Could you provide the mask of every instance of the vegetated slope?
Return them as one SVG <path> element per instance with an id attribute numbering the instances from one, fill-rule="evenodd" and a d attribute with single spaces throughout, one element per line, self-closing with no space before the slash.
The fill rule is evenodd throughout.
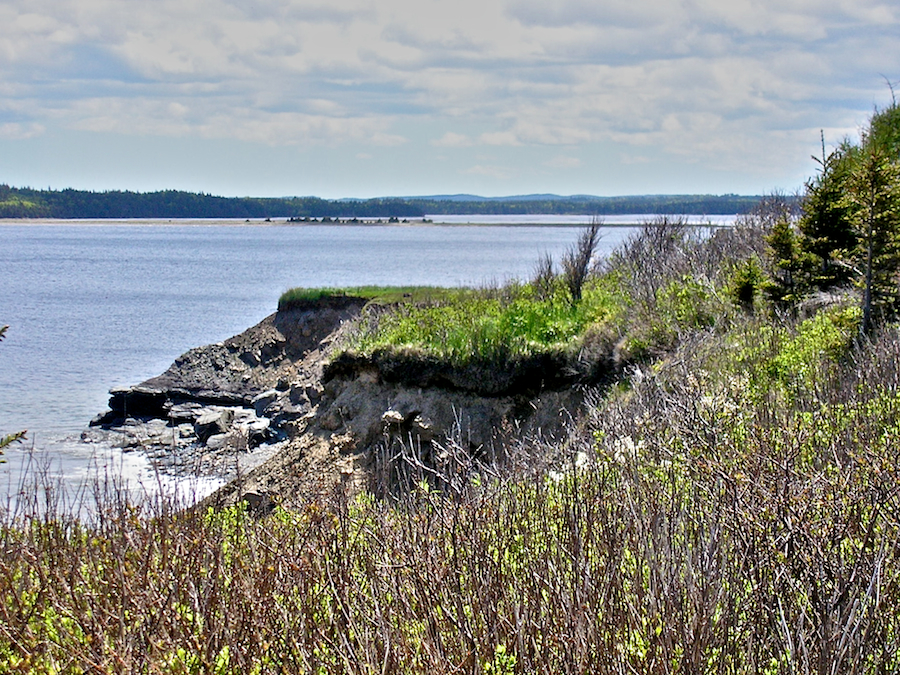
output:
<path id="1" fill-rule="evenodd" d="M 0 550 L 0 655 L 10 667 L 46 669 L 89 663 L 94 670 L 257 672 L 478 672 L 667 673 L 896 672 L 900 667 L 900 520 L 900 337 L 888 288 L 869 286 L 869 279 L 897 274 L 888 255 L 869 276 L 863 267 L 836 283 L 822 262 L 855 260 L 868 248 L 862 228 L 874 204 L 851 206 L 844 223 L 853 235 L 850 248 L 823 246 L 806 221 L 819 208 L 811 198 L 799 221 L 776 200 L 737 228 L 702 238 L 673 222 L 646 228 L 597 271 L 615 279 L 625 307 L 604 322 L 625 375 L 590 394 L 587 408 L 562 441 L 520 437 L 493 457 L 473 458 L 462 438 L 449 438 L 428 458 L 414 444 L 396 445 L 380 459 L 406 489 L 377 500 L 366 493 L 353 497 L 341 483 L 298 509 L 276 508 L 257 519 L 240 505 L 223 510 L 177 512 L 164 502 L 142 513 L 121 501 L 107 501 L 106 517 L 95 527 L 45 512 L 23 524 L 7 521 Z M 388 339 L 383 348 L 432 350 L 424 339 L 411 347 Z M 870 327 L 862 324 L 865 298 L 874 298 Z M 831 206 L 843 207 L 846 184 L 835 189 Z M 871 168 L 862 163 L 847 169 L 858 177 Z"/>

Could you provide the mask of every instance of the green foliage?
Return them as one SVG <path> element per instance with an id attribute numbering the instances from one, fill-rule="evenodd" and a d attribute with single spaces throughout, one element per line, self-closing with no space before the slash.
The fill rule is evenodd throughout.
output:
<path id="1" fill-rule="evenodd" d="M 900 161 L 900 107 L 895 103 L 885 109 L 876 111 L 871 118 L 865 140 L 867 145 L 877 145 L 893 161 Z"/>
<path id="2" fill-rule="evenodd" d="M 483 672 L 487 675 L 513 675 L 516 671 L 516 658 L 514 653 L 509 653 L 504 645 L 497 645 L 492 659 L 484 663 Z"/>
<path id="3" fill-rule="evenodd" d="M 898 299 L 898 277 L 900 273 L 900 163 L 890 158 L 883 149 L 870 141 L 861 153 L 856 169 L 849 180 L 844 201 L 850 213 L 850 222 L 856 234 L 858 245 L 850 260 L 857 268 L 864 271 L 860 284 L 864 287 L 863 328 L 869 330 L 872 310 L 893 313 Z"/>
<path id="4" fill-rule="evenodd" d="M 821 173 L 807 184 L 797 241 L 801 255 L 797 256 L 788 231 L 773 232 L 769 240 L 773 249 L 775 274 L 770 286 L 772 298 L 779 302 L 793 303 L 808 289 L 827 289 L 853 281 L 864 290 L 862 330 L 869 331 L 873 322 L 873 312 L 887 319 L 895 312 L 898 298 L 897 285 L 900 274 L 900 132 L 900 110 L 893 104 L 873 115 L 858 144 L 846 141 L 832 153 L 820 159 Z M 798 272 L 802 272 L 803 282 L 798 284 Z"/>
<path id="5" fill-rule="evenodd" d="M 759 260 L 755 257 L 751 257 L 738 264 L 734 269 L 725 291 L 731 301 L 747 311 L 753 311 L 756 300 L 765 283 L 766 277 Z"/>
<path id="6" fill-rule="evenodd" d="M 857 236 L 850 222 L 850 214 L 845 199 L 847 184 L 854 169 L 856 150 L 853 146 L 845 144 L 821 161 L 821 173 L 806 184 L 806 194 L 803 201 L 803 213 L 799 222 L 799 243 L 801 251 L 809 262 L 808 274 L 812 285 L 817 288 L 825 289 L 844 283 L 852 277 L 852 270 L 840 263 L 847 251 L 851 251 L 857 246 Z"/>
<path id="7" fill-rule="evenodd" d="M 798 391 L 814 389 L 818 383 L 832 374 L 834 369 L 846 361 L 859 330 L 861 315 L 859 307 L 840 307 L 823 311 L 801 322 L 793 329 L 772 324 L 761 324 L 750 330 L 741 330 L 736 338 L 741 346 L 734 359 L 722 364 L 722 372 L 741 374 L 746 378 L 747 395 L 753 400 L 762 400 L 778 391 L 792 399 Z"/>
<path id="8" fill-rule="evenodd" d="M 804 267 L 804 258 L 800 246 L 800 240 L 792 222 L 789 218 L 777 218 L 766 238 L 772 262 L 773 272 L 770 278 L 762 280 L 761 288 L 777 308 L 790 307 L 800 299 L 809 288 L 803 275 Z"/>
<path id="9" fill-rule="evenodd" d="M 727 306 L 713 286 L 708 282 L 689 275 L 671 280 L 656 290 L 652 306 L 639 308 L 639 312 L 629 318 L 630 323 L 622 344 L 622 358 L 629 360 L 644 360 L 667 353 L 685 336 L 713 327 L 719 319 L 727 315 Z"/>
<path id="10" fill-rule="evenodd" d="M 573 306 L 565 289 L 558 284 L 550 295 L 544 289 L 539 293 L 530 285 L 511 285 L 497 292 L 486 290 L 457 290 L 441 299 L 422 302 L 407 301 L 388 307 L 368 307 L 359 330 L 349 343 L 348 348 L 362 354 L 370 354 L 379 349 L 387 348 L 413 350 L 459 365 L 475 360 L 500 360 L 533 355 L 547 351 L 573 349 L 590 326 L 609 320 L 620 310 L 620 303 L 609 279 L 597 279 L 585 283 L 582 301 Z"/>

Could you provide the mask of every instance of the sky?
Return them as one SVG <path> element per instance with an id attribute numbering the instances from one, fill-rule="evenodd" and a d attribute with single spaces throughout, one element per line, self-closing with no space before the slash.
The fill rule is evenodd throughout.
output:
<path id="1" fill-rule="evenodd" d="M 490 196 L 542 193 L 602 195 L 795 192 L 816 169 L 811 154 L 821 154 L 820 130 L 828 147 L 857 134 L 875 108 L 891 104 L 890 83 L 900 82 L 900 4 L 891 0 L 6 0 L 0 6 L 0 182 L 20 187 L 139 190 L 177 189 L 231 196 L 315 195 L 327 198 L 468 193 Z"/>

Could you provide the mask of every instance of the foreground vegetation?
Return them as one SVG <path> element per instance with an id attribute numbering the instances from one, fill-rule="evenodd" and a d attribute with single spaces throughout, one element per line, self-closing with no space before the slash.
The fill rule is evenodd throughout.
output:
<path id="1" fill-rule="evenodd" d="M 97 515 L 78 519 L 57 490 L 27 489 L 0 525 L 0 670 L 17 672 L 282 673 L 886 673 L 900 671 L 900 340 L 896 323 L 898 263 L 890 255 L 869 255 L 876 225 L 887 252 L 900 240 L 895 204 L 853 201 L 849 178 L 824 199 L 818 177 L 810 184 L 802 213 L 775 197 L 733 229 L 702 235 L 669 218 L 649 224 L 610 258 L 584 272 L 583 241 L 560 262 L 542 261 L 531 281 L 500 289 L 454 291 L 347 289 L 344 295 L 376 300 L 347 349 L 393 349 L 463 360 L 479 349 L 486 355 L 562 350 L 572 359 L 590 359 L 605 350 L 620 370 L 617 381 L 589 391 L 587 407 L 562 439 L 521 438 L 474 460 L 462 439 L 446 439 L 428 464 L 416 446 L 385 456 L 372 481 L 396 480 L 400 487 L 380 500 L 335 489 L 310 496 L 305 508 L 252 515 L 240 506 L 222 510 L 182 509 L 174 498 L 132 503 L 122 492 L 101 484 L 91 502 Z M 813 231 L 814 216 L 845 208 L 843 228 Z M 846 176 L 864 176 L 867 164 L 846 160 Z M 315 301 L 318 294 L 299 290 L 285 302 Z M 844 150 L 866 157 L 866 141 Z"/>
<path id="2" fill-rule="evenodd" d="M 629 385 L 596 394 L 587 416 L 563 443 L 524 442 L 506 449 L 502 463 L 478 466 L 451 439 L 434 474 L 420 468 L 414 447 L 382 469 L 404 475 L 406 496 L 383 501 L 336 492 L 314 496 L 301 512 L 282 509 L 259 519 L 238 506 L 224 511 L 182 510 L 167 500 L 134 505 L 115 491 L 99 491 L 100 518 L 84 522 L 39 502 L 44 493 L 8 516 L 0 532 L 0 664 L 12 672 L 398 672 L 761 672 L 893 672 L 900 667 L 898 648 L 900 585 L 897 449 L 900 445 L 900 341 L 892 330 L 854 348 L 856 310 L 829 310 L 792 327 L 746 316 L 715 336 L 700 334 L 674 351 L 670 360 L 634 375 Z"/>

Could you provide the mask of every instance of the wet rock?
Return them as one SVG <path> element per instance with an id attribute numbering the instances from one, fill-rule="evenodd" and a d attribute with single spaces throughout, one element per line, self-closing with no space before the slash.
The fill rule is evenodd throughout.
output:
<path id="1" fill-rule="evenodd" d="M 107 440 L 108 433 L 102 430 L 91 428 L 90 429 L 83 431 L 80 436 L 80 441 L 87 443 L 98 443 Z M 99 425 L 91 425 L 95 427 Z"/>
<path id="2" fill-rule="evenodd" d="M 106 412 L 99 414 L 92 419 L 89 424 L 90 427 L 108 426 L 114 423 L 118 417 L 117 413 L 111 410 L 107 410 Z"/>

